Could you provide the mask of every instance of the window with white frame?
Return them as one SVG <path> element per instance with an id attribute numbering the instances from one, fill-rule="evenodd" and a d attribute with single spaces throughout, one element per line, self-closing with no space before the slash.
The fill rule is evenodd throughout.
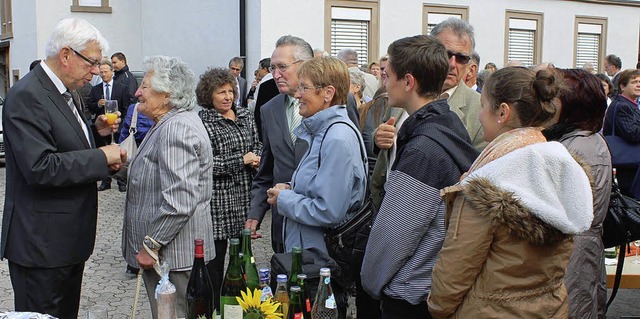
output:
<path id="1" fill-rule="evenodd" d="M 71 7 L 71 12 L 81 12 L 102 13 L 112 13 L 112 9 L 109 4 L 109 0 L 73 0 Z"/>
<path id="2" fill-rule="evenodd" d="M 575 30 L 575 44 L 574 67 L 581 67 L 587 63 L 591 63 L 595 70 L 600 70 L 601 66 L 600 61 L 604 60 L 604 55 L 606 51 L 605 47 L 606 41 L 605 39 L 606 35 L 607 22 L 606 18 L 576 17 Z"/>
<path id="3" fill-rule="evenodd" d="M 330 49 L 332 57 L 336 55 L 339 51 L 346 48 L 355 49 L 358 53 L 358 65 L 366 65 L 369 61 L 369 50 L 371 15 L 371 9 L 333 7 L 331 14 L 331 45 Z"/>
<path id="4" fill-rule="evenodd" d="M 457 6 L 435 5 L 431 4 L 431 5 L 424 4 L 423 7 L 423 34 L 430 34 L 431 30 L 439 23 L 449 18 L 456 18 L 468 22 L 468 7 Z"/>
<path id="5" fill-rule="evenodd" d="M 505 64 L 511 61 L 519 61 L 525 66 L 529 66 L 539 64 L 541 59 L 542 29 L 542 14 L 531 13 L 513 12 L 507 11 L 507 22 Z"/>
<path id="6" fill-rule="evenodd" d="M 13 37 L 12 30 L 12 17 L 11 4 L 12 0 L 0 0 L 0 12 L 1 22 L 0 35 L 0 39 L 7 39 Z"/>

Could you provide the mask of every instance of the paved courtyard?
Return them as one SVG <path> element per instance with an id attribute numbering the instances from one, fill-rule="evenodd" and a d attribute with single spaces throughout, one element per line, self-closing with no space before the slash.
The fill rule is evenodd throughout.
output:
<path id="1" fill-rule="evenodd" d="M 124 193 L 119 193 L 117 187 L 100 193 L 99 200 L 98 233 L 94 252 L 86 264 L 82 290 L 81 309 L 90 305 L 105 306 L 108 310 L 109 318 L 118 319 L 129 318 L 131 314 L 136 280 L 125 276 L 125 263 L 121 255 L 121 237 L 122 217 L 124 205 Z M 640 289 L 621 289 L 609 312 L 608 318 L 619 318 L 623 316 L 640 315 L 640 310 L 637 306 L 640 299 Z M 3 259 L 0 263 L 0 313 L 8 311 L 13 309 L 13 294 L 9 277 L 7 261 Z M 262 223 L 265 227 L 264 238 L 253 241 L 253 251 L 259 267 L 268 266 L 271 255 L 268 228 L 270 219 Z M 146 319 L 151 317 L 147 298 L 142 286 L 137 309 L 136 318 Z M 3 166 L 0 170 L 0 208 L 4 205 L 5 170 Z M 83 319 L 83 313 L 82 309 L 80 313 Z"/>

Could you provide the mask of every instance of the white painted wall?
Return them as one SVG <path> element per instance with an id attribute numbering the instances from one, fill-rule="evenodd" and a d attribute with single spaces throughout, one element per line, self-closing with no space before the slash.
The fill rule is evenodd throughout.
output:
<path id="1" fill-rule="evenodd" d="M 21 76 L 27 73 L 31 60 L 44 57 L 44 47 L 51 30 L 59 20 L 68 17 L 80 17 L 88 20 L 101 30 L 110 43 L 111 49 L 106 55 L 119 51 L 125 52 L 132 70 L 140 70 L 144 56 L 159 55 L 179 56 L 192 66 L 197 76 L 210 66 L 226 67 L 230 58 L 239 55 L 239 1 L 225 0 L 139 0 L 110 0 L 113 13 L 70 13 L 71 0 L 13 0 L 14 37 L 10 41 L 10 70 L 19 69 Z M 544 12 L 543 49 L 542 61 L 551 61 L 559 67 L 573 67 L 574 16 L 578 15 L 608 17 L 607 52 L 619 55 L 623 59 L 623 68 L 634 67 L 637 60 L 640 23 L 640 7 L 594 4 L 557 0 L 533 0 L 521 1 L 499 0 L 437 0 L 438 4 L 469 6 L 469 22 L 476 28 L 477 50 L 482 57 L 481 65 L 491 61 L 502 67 L 504 57 L 505 9 Z M 282 35 L 291 34 L 306 39 L 313 48 L 324 47 L 324 0 L 247 0 L 247 58 L 245 67 L 249 83 L 260 59 L 271 56 L 277 39 Z M 384 55 L 389 44 L 399 38 L 422 33 L 422 0 L 380 0 L 380 55 Z"/>

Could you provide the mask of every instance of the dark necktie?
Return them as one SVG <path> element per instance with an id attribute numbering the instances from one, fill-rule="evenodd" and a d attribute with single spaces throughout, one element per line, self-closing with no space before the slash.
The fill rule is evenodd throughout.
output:
<path id="1" fill-rule="evenodd" d="M 106 87 L 105 91 L 106 89 L 105 99 L 110 100 L 110 87 L 109 89 L 110 85 L 107 83 L 105 85 Z"/>
<path id="2" fill-rule="evenodd" d="M 73 101 L 71 93 L 68 91 L 63 92 L 62 94 L 71 110 L 83 131 L 86 139 L 89 141 L 88 133 L 87 128 L 79 114 L 77 110 Z"/>

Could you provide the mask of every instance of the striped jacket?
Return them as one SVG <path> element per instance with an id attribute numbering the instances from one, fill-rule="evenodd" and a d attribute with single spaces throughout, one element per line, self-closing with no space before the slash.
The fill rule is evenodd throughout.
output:
<path id="1" fill-rule="evenodd" d="M 469 136 L 459 117 L 450 110 L 446 100 L 438 100 L 428 104 L 409 117 L 403 124 L 398 134 L 397 145 L 397 157 L 385 184 L 386 193 L 370 234 L 361 273 L 363 289 L 376 299 L 381 299 L 383 295 L 393 299 L 404 300 L 412 304 L 426 303 L 426 299 L 431 287 L 431 273 L 444 239 L 445 232 L 444 219 L 445 206 L 440 194 L 440 189 L 455 184 L 462 173 L 466 172 L 478 154 L 471 144 Z"/>
<path id="2" fill-rule="evenodd" d="M 123 255 L 129 265 L 137 265 L 136 257 L 145 236 L 149 236 L 163 245 L 159 252 L 161 260 L 169 262 L 171 270 L 189 268 L 193 262 L 194 239 L 200 238 L 204 239 L 205 261 L 215 258 L 210 210 L 210 204 L 212 184 L 212 153 L 209 139 L 202 123 L 195 112 L 172 109 L 148 132 L 129 168 L 128 189 L 126 198 L 122 239 Z"/>

